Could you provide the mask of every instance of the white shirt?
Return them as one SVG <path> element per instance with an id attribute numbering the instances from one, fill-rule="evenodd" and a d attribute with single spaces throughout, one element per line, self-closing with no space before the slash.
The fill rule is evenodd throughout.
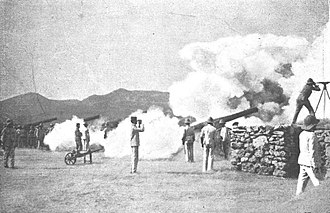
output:
<path id="1" fill-rule="evenodd" d="M 299 140 L 299 146 L 300 152 L 298 160 L 298 164 L 302 165 L 309 166 L 316 168 L 321 166 L 321 157 L 319 151 L 320 151 L 319 146 L 318 140 L 314 132 L 304 131 L 300 133 Z"/>

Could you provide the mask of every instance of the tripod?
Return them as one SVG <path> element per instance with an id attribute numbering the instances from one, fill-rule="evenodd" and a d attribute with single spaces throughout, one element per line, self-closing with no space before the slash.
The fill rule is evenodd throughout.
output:
<path id="1" fill-rule="evenodd" d="M 323 84 L 323 89 L 322 89 L 320 97 L 318 103 L 316 107 L 315 114 L 318 108 L 323 95 L 324 95 L 324 106 L 323 113 L 325 118 L 326 104 L 326 94 L 330 101 L 330 96 L 326 85 L 329 83 L 330 83 L 330 82 L 317 82 L 319 84 Z"/>

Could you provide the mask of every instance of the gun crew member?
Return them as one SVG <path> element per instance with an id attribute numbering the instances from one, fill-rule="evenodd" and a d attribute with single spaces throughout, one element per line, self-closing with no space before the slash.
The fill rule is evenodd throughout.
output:
<path id="1" fill-rule="evenodd" d="M 139 153 L 138 155 L 139 149 L 138 151 L 140 144 L 140 139 L 139 134 L 140 132 L 144 132 L 144 125 L 143 125 L 141 120 L 139 120 L 138 122 L 137 117 L 132 116 L 131 119 L 131 124 L 132 122 L 131 129 L 131 133 L 130 142 L 132 151 L 131 160 L 131 173 L 135 173 L 137 172 L 137 168 L 139 157 Z"/>
<path id="2" fill-rule="evenodd" d="M 295 124 L 297 120 L 299 114 L 303 106 L 305 106 L 308 110 L 310 115 L 316 116 L 312 106 L 311 105 L 310 101 L 308 99 L 312 93 L 313 89 L 315 91 L 320 91 L 320 89 L 318 85 L 314 82 L 312 78 L 309 78 L 306 83 L 299 95 L 296 101 L 296 110 L 293 119 L 292 124 Z"/>
<path id="3" fill-rule="evenodd" d="M 6 127 L 2 130 L 1 135 L 1 140 L 3 144 L 4 156 L 4 167 L 7 168 L 8 168 L 8 161 L 10 157 L 11 159 L 11 167 L 14 168 L 15 160 L 15 148 L 17 147 L 16 140 L 16 132 L 14 128 L 13 129 L 13 124 L 12 120 L 8 119 L 7 119 L 6 123 Z"/>
<path id="4" fill-rule="evenodd" d="M 207 125 L 206 125 L 202 128 L 200 136 L 203 149 L 203 166 L 202 171 L 205 172 L 209 171 L 213 171 L 213 165 L 214 155 L 215 143 L 216 129 L 213 125 L 213 119 L 211 116 L 207 121 Z"/>
<path id="5" fill-rule="evenodd" d="M 191 122 L 190 119 L 186 119 L 185 121 L 186 127 L 185 125 L 184 133 L 182 139 L 182 143 L 184 146 L 185 154 L 185 158 L 186 162 L 194 162 L 194 160 L 193 145 L 195 140 L 195 136 L 194 129 L 191 127 L 190 126 Z"/>

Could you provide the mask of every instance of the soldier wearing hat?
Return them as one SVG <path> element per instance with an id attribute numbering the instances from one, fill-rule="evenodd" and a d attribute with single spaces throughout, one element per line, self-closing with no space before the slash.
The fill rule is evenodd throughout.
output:
<path id="1" fill-rule="evenodd" d="M 220 131 L 221 145 L 220 145 L 222 150 L 224 154 L 224 158 L 227 160 L 228 160 L 230 151 L 230 129 L 225 126 L 226 123 L 224 119 L 220 119 L 219 124 Z"/>
<path id="2" fill-rule="evenodd" d="M 213 171 L 213 165 L 214 155 L 215 143 L 216 129 L 213 125 L 213 118 L 211 117 L 209 117 L 207 121 L 207 124 L 202 128 L 200 136 L 201 141 L 203 149 L 203 166 L 202 171 L 205 172 L 209 171 Z"/>
<path id="3" fill-rule="evenodd" d="M 298 163 L 300 166 L 300 170 L 298 178 L 296 194 L 297 195 L 301 194 L 305 189 L 310 178 L 314 186 L 319 186 L 319 181 L 315 174 L 315 173 L 321 166 L 321 156 L 319 152 L 320 150 L 318 139 L 315 133 L 315 128 L 319 122 L 313 115 L 309 115 L 304 119 L 304 123 L 302 127 L 302 131 L 299 136 L 299 145 L 300 153 L 298 159 Z"/>
<path id="4" fill-rule="evenodd" d="M 28 146 L 31 148 L 36 148 L 36 141 L 35 130 L 34 126 L 31 125 L 29 130 L 28 133 L 27 139 L 28 141 Z"/>
<path id="5" fill-rule="evenodd" d="M 85 150 L 88 150 L 89 148 L 90 139 L 90 135 L 88 127 L 88 124 L 86 123 L 84 123 L 84 125 L 86 128 L 85 132 L 84 133 L 83 138 L 84 142 Z"/>
<path id="6" fill-rule="evenodd" d="M 80 123 L 76 123 L 76 124 L 75 136 L 76 148 L 78 152 L 82 150 L 82 133 L 80 131 Z"/>
<path id="7" fill-rule="evenodd" d="M 318 85 L 314 82 L 312 78 L 309 78 L 306 83 L 299 95 L 296 101 L 296 110 L 293 119 L 292 124 L 295 124 L 299 114 L 303 106 L 305 106 L 308 110 L 310 115 L 316 116 L 315 115 L 315 113 L 313 109 L 309 100 L 308 99 L 312 93 L 313 89 L 315 91 L 320 91 L 320 89 Z"/>
<path id="8" fill-rule="evenodd" d="M 44 147 L 43 140 L 44 142 L 45 132 L 43 128 L 43 124 L 41 122 L 37 127 L 35 132 L 36 136 L 37 144 L 37 148 L 40 149 L 43 147 Z"/>
<path id="9" fill-rule="evenodd" d="M 184 133 L 182 139 L 182 143 L 184 146 L 185 154 L 185 158 L 186 162 L 194 162 L 194 159 L 193 146 L 195 139 L 195 135 L 194 130 L 191 126 L 190 128 L 191 121 L 188 117 L 185 121 L 186 127 L 185 125 Z"/>
<path id="10" fill-rule="evenodd" d="M 6 123 L 6 127 L 2 130 L 1 135 L 1 141 L 3 142 L 4 158 L 4 167 L 7 168 L 8 168 L 8 161 L 10 157 L 11 159 L 11 167 L 14 168 L 15 160 L 15 148 L 17 147 L 16 140 L 16 132 L 14 128 L 13 129 L 13 124 L 12 120 L 8 119 L 7 119 Z"/>
<path id="11" fill-rule="evenodd" d="M 140 143 L 139 133 L 142 132 L 144 132 L 144 125 L 143 125 L 141 120 L 140 119 L 138 123 L 137 117 L 133 116 L 131 118 L 131 128 L 130 143 L 132 151 L 131 160 L 131 173 L 135 173 L 137 172 L 137 168 L 139 155 L 138 155 Z"/>

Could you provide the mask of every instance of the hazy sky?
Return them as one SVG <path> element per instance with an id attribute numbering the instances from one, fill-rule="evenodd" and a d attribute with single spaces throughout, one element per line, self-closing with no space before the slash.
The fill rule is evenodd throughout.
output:
<path id="1" fill-rule="evenodd" d="M 178 53 L 185 45 L 195 42 L 214 41 L 222 37 L 237 35 L 245 35 L 253 33 L 283 35 L 294 35 L 307 38 L 311 42 L 319 35 L 324 25 L 328 20 L 328 5 L 327 0 L 225 0 L 204 1 L 184 0 L 179 1 L 159 0 L 144 1 L 140 0 L 110 0 L 96 1 L 92 0 L 84 1 L 47 0 L 11 1 L 0 1 L 1 11 L 1 47 L 0 51 L 1 91 L 0 100 L 28 92 L 37 92 L 51 99 L 83 99 L 94 94 L 106 94 L 118 88 L 124 88 L 132 90 L 155 90 L 166 91 L 175 82 L 184 79 L 190 69 L 186 62 L 181 59 Z"/>

